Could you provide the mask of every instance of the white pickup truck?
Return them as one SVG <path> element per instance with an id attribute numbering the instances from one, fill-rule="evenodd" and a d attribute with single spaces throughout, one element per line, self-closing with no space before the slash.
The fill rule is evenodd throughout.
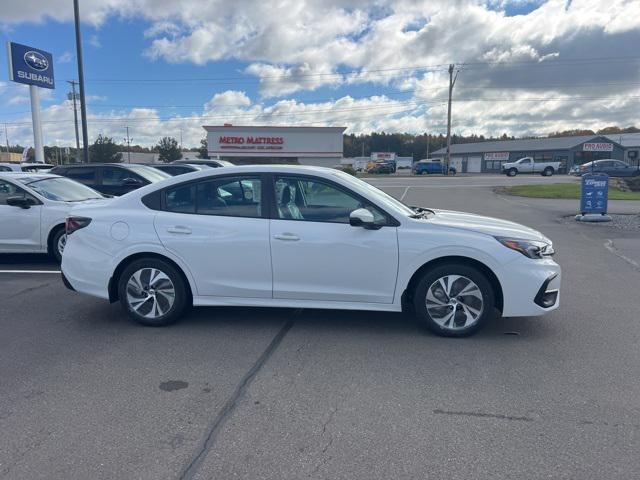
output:
<path id="1" fill-rule="evenodd" d="M 557 172 L 560 167 L 560 162 L 535 162 L 532 157 L 524 157 L 514 162 L 502 163 L 502 172 L 508 176 L 514 176 L 520 173 L 539 173 L 544 176 L 550 176 Z"/>

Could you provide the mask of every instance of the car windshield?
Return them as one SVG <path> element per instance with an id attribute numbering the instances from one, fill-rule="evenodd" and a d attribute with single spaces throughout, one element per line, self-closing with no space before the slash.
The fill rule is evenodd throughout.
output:
<path id="1" fill-rule="evenodd" d="M 92 199 L 104 198 L 100 193 L 80 183 L 68 178 L 62 177 L 55 177 L 39 179 L 34 180 L 32 176 L 16 179 L 42 196 L 50 200 L 57 201 L 74 202 Z"/>
<path id="2" fill-rule="evenodd" d="M 127 168 L 129 168 L 134 172 L 150 182 L 153 183 L 169 178 L 172 176 L 164 172 L 151 167 L 144 166 L 138 165 L 128 165 Z"/>
<path id="3" fill-rule="evenodd" d="M 416 212 L 408 206 L 390 195 L 370 184 L 349 174 L 340 171 L 336 171 L 335 174 L 355 185 L 356 185 L 367 190 L 368 194 L 381 203 L 380 207 L 389 206 L 398 210 L 407 215 L 414 215 Z"/>

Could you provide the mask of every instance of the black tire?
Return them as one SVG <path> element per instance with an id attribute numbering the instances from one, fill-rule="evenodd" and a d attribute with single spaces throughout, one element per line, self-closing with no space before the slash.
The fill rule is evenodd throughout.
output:
<path id="1" fill-rule="evenodd" d="M 546 167 L 543 171 L 543 176 L 552 176 L 554 172 L 554 169 L 551 167 Z"/>
<path id="2" fill-rule="evenodd" d="M 516 168 L 510 168 L 507 172 L 507 176 L 513 177 L 517 175 L 518 172 Z"/>
<path id="3" fill-rule="evenodd" d="M 185 310 L 190 304 L 190 298 L 187 286 L 180 272 L 173 266 L 164 260 L 152 258 L 142 259 L 131 262 L 122 272 L 118 281 L 118 295 L 122 307 L 133 321 L 146 326 L 157 327 L 169 325 L 179 320 Z M 145 292 L 139 290 L 134 293 L 146 294 L 153 304 L 147 301 L 147 305 L 140 304 L 138 311 L 129 303 L 127 289 L 129 281 L 136 272 L 143 271 L 141 277 L 146 276 L 146 270 L 154 270 L 162 272 L 169 280 L 174 292 L 174 299 L 172 304 L 167 300 L 170 296 L 149 290 Z M 160 315 L 146 316 L 144 314 L 147 308 L 151 309 L 155 308 L 156 301 L 159 309 L 170 307 Z M 165 285 L 169 284 L 164 279 L 160 279 Z M 151 287 L 157 287 L 161 284 L 155 283 Z M 142 278 L 143 284 L 146 279 Z"/>
<path id="4" fill-rule="evenodd" d="M 62 251 L 60 251 L 59 246 L 61 242 L 62 237 L 66 237 L 66 232 L 64 227 L 58 227 L 54 233 L 51 238 L 51 243 L 49 246 L 49 253 L 59 264 L 62 260 Z"/>
<path id="5" fill-rule="evenodd" d="M 464 337 L 476 333 L 495 313 L 495 295 L 491 284 L 484 274 L 475 268 L 462 264 L 450 264 L 436 267 L 427 271 L 419 281 L 415 289 L 413 297 L 414 308 L 419 321 L 425 325 L 431 332 L 441 336 L 452 337 Z M 451 275 L 459 275 L 475 283 L 482 297 L 482 303 L 479 314 L 468 326 L 456 325 L 469 318 L 461 305 L 453 307 L 447 306 L 439 307 L 432 303 L 430 309 L 442 309 L 443 315 L 454 311 L 451 326 L 442 326 L 436 321 L 427 308 L 427 292 L 439 279 Z M 465 281 L 461 279 L 451 283 L 452 293 L 454 288 L 464 291 L 468 283 L 456 283 Z M 470 295 L 463 295 L 466 306 L 474 300 Z M 455 296 L 456 300 L 460 297 Z M 474 306 L 479 305 L 475 302 Z"/>

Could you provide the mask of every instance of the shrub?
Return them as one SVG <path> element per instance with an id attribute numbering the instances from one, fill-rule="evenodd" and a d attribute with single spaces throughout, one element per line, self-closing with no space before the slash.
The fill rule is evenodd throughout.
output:
<path id="1" fill-rule="evenodd" d="M 344 168 L 343 167 L 342 171 L 351 175 L 356 176 L 356 170 L 353 168 L 349 166 L 348 166 Z"/>

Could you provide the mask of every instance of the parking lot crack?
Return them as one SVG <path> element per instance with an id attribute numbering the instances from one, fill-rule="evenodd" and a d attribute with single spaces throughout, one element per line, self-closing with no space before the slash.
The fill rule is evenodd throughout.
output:
<path id="1" fill-rule="evenodd" d="M 249 386 L 261 369 L 266 363 L 292 327 L 294 323 L 294 317 L 287 320 L 278 331 L 264 351 L 245 374 L 237 385 L 231 397 L 227 400 L 209 426 L 203 440 L 190 461 L 186 466 L 178 478 L 181 480 L 185 480 L 194 478 L 206 456 L 213 446 L 222 427 L 226 421 L 231 415 L 240 401 L 244 396 Z M 296 310 L 294 315 L 299 314 L 299 310 Z"/>
<path id="2" fill-rule="evenodd" d="M 535 420 L 530 417 L 499 414 L 494 414 L 485 412 L 469 411 L 449 411 L 438 409 L 433 410 L 434 414 L 448 415 L 455 416 L 462 416 L 484 418 L 488 418 L 504 420 L 515 421 L 522 421 L 531 422 Z"/>

